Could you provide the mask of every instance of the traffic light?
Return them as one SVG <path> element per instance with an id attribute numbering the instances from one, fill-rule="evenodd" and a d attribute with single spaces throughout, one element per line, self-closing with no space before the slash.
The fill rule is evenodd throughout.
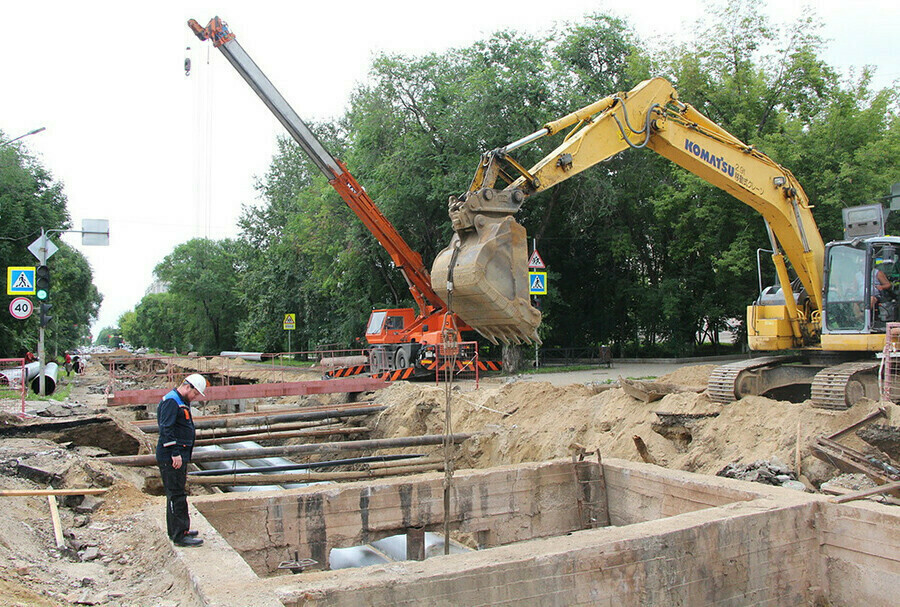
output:
<path id="1" fill-rule="evenodd" d="M 40 327 L 46 327 L 52 319 L 53 317 L 49 315 L 49 312 L 52 307 L 52 304 L 46 303 L 40 303 Z"/>
<path id="2" fill-rule="evenodd" d="M 49 297 L 50 285 L 50 274 L 49 267 L 42 265 L 36 268 L 36 296 L 38 300 L 44 301 Z"/>

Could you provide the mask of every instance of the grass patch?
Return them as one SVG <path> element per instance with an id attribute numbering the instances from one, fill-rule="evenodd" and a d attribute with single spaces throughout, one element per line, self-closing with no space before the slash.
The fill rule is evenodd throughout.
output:
<path id="1" fill-rule="evenodd" d="M 536 374 L 561 373 L 577 371 L 594 370 L 600 368 L 595 365 L 573 365 L 569 366 L 563 366 L 541 367 L 534 369 L 521 370 L 521 374 Z"/>
<path id="2" fill-rule="evenodd" d="M 72 388 L 72 384 L 68 382 L 58 382 L 53 394 L 45 396 L 41 396 L 30 391 L 26 396 L 26 400 L 51 401 L 56 401 L 60 402 L 65 400 L 70 395 Z"/>
<path id="3" fill-rule="evenodd" d="M 258 364 L 267 365 L 271 365 L 297 367 L 301 368 L 314 366 L 317 362 L 313 361 L 299 361 L 289 357 L 278 357 Z"/>

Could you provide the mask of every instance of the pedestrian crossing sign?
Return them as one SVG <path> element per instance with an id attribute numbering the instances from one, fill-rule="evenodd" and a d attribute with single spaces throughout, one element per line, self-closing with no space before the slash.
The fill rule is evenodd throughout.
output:
<path id="1" fill-rule="evenodd" d="M 35 267 L 7 267 L 7 295 L 32 295 L 36 293 L 35 284 Z"/>
<path id="2" fill-rule="evenodd" d="M 284 330 L 288 330 L 290 331 L 295 330 L 296 324 L 296 315 L 289 313 L 284 315 L 283 328 Z"/>
<path id="3" fill-rule="evenodd" d="M 547 272 L 529 272 L 529 293 L 532 295 L 547 295 Z"/>

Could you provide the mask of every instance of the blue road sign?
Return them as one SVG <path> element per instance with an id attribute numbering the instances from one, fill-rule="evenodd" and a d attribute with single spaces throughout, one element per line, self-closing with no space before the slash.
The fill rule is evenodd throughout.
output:
<path id="1" fill-rule="evenodd" d="M 35 267 L 7 267 L 7 295 L 31 295 L 35 294 Z"/>
<path id="2" fill-rule="evenodd" d="M 531 295 L 547 295 L 547 272 L 529 272 L 529 291 Z"/>

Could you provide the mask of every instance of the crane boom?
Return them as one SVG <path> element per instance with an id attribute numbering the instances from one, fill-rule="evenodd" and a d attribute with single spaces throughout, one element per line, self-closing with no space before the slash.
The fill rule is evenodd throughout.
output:
<path id="1" fill-rule="evenodd" d="M 375 237 L 391 258 L 404 277 L 422 316 L 426 316 L 446 310 L 446 304 L 432 287 L 429 273 L 423 262 L 420 254 L 411 249 L 396 229 L 379 210 L 371 198 L 348 171 L 345 165 L 328 151 L 261 70 L 239 44 L 225 22 L 218 17 L 214 17 L 204 29 L 196 20 L 190 19 L 187 26 L 203 41 L 211 40 L 260 98 L 324 175 L 346 203 Z"/>

